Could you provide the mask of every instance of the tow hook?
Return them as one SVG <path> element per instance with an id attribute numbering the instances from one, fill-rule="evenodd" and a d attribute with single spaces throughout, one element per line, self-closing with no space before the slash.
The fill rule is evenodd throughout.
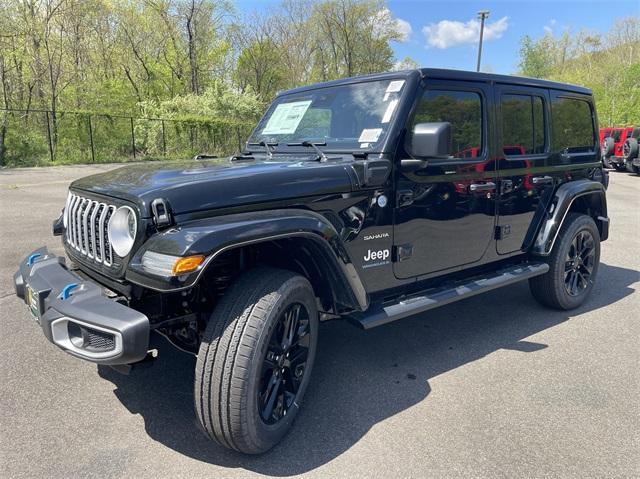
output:
<path id="1" fill-rule="evenodd" d="M 151 367 L 154 363 L 158 356 L 158 349 L 152 349 L 147 352 L 146 357 L 141 361 L 131 364 L 125 364 L 109 365 L 112 369 L 124 375 L 130 375 L 132 371 L 137 370 L 142 370 Z"/>

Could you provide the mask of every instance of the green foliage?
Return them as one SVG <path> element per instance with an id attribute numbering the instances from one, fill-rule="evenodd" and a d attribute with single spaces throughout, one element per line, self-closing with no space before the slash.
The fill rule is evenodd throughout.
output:
<path id="1" fill-rule="evenodd" d="M 225 155 L 241 148 L 257 119 L 278 90 L 337 77 L 392 69 L 394 59 L 389 43 L 399 38 L 394 19 L 382 0 L 284 0 L 280 6 L 245 19 L 237 19 L 231 0 L 44 0 L 5 2 L 0 10 L 0 77 L 2 89 L 0 109 L 16 110 L 0 118 L 0 165 L 31 165 L 53 163 L 118 161 L 162 157 L 183 157 L 201 152 Z M 32 110 L 50 110 L 49 114 Z"/>
<path id="2" fill-rule="evenodd" d="M 468 92 L 451 93 L 447 92 L 429 91 L 423 97 L 416 113 L 415 123 L 430 122 L 449 122 L 456 127 L 452 131 L 453 155 L 460 156 L 464 150 L 471 148 L 481 148 L 482 144 L 481 117 L 482 113 L 479 94 Z"/>
<path id="3" fill-rule="evenodd" d="M 174 157 L 184 150 L 189 156 L 201 152 L 222 155 L 226 155 L 241 148 L 261 114 L 263 106 L 255 94 L 236 92 L 223 82 L 214 82 L 202 95 L 188 94 L 160 102 L 144 102 L 139 105 L 146 118 L 161 118 L 167 121 L 149 120 L 142 119 L 135 122 L 136 147 L 141 149 L 147 155 L 156 156 L 166 154 Z M 164 124 L 164 141 L 162 132 Z"/>
<path id="4" fill-rule="evenodd" d="M 520 73 L 526 76 L 543 78 L 587 86 L 593 90 L 599 117 L 600 126 L 640 125 L 640 58 L 637 54 L 640 49 L 640 17 L 628 17 L 617 21 L 606 36 L 582 31 L 572 36 L 567 30 L 558 38 L 549 33 L 536 41 L 525 35 L 521 40 L 520 59 Z"/>

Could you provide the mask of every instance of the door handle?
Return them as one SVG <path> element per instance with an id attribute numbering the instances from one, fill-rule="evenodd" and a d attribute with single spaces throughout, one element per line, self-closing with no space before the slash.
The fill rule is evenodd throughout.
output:
<path id="1" fill-rule="evenodd" d="M 535 185 L 549 184 L 553 183 L 553 178 L 550 176 L 544 176 L 540 177 L 533 177 L 531 182 Z"/>
<path id="2" fill-rule="evenodd" d="M 489 182 L 485 183 L 474 183 L 469 186 L 469 190 L 472 192 L 488 191 L 495 190 L 496 186 L 496 184 L 492 182 Z"/>

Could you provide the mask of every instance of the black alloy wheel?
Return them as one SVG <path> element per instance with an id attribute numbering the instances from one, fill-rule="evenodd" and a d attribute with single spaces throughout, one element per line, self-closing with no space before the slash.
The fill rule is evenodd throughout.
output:
<path id="1" fill-rule="evenodd" d="M 565 277 L 564 282 L 567 293 L 572 296 L 579 296 L 584 290 L 588 288 L 594 268 L 596 255 L 595 246 L 595 241 L 591 233 L 586 230 L 581 230 L 574 238 L 566 255 L 565 268 Z"/>
<path id="2" fill-rule="evenodd" d="M 579 307 L 589 296 L 595 284 L 600 258 L 600 233 L 593 218 L 584 214 L 572 212 L 566 216 L 559 231 L 550 255 L 536 257 L 537 260 L 546 262 L 549 266 L 549 271 L 544 274 L 530 279 L 529 283 L 531 291 L 536 300 L 548 307 L 561 310 L 569 310 Z"/>
<path id="3" fill-rule="evenodd" d="M 258 407 L 260 416 L 266 424 L 275 424 L 285 416 L 295 402 L 298 392 L 306 371 L 306 366 L 311 340 L 309 314 L 304 306 L 298 302 L 290 305 L 279 317 L 276 325 L 271 334 L 261 368 L 262 372 L 258 394 Z"/>
<path id="4" fill-rule="evenodd" d="M 308 279 L 292 271 L 259 266 L 241 275 L 227 290 L 212 313 L 203 336 L 196 364 L 194 391 L 195 407 L 198 419 L 208 437 L 226 447 L 248 454 L 263 453 L 277 444 L 291 428 L 299 412 L 310 380 L 316 353 L 319 324 L 316 295 Z"/>

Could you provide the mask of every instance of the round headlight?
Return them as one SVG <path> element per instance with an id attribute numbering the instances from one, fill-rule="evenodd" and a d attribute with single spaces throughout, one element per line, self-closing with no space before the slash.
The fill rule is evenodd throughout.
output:
<path id="1" fill-rule="evenodd" d="M 125 257 L 132 249 L 135 239 L 137 228 L 137 220 L 134 212 L 129 206 L 122 206 L 116 210 L 111 217 L 108 224 L 108 237 L 112 247 L 116 254 L 121 257 Z"/>

